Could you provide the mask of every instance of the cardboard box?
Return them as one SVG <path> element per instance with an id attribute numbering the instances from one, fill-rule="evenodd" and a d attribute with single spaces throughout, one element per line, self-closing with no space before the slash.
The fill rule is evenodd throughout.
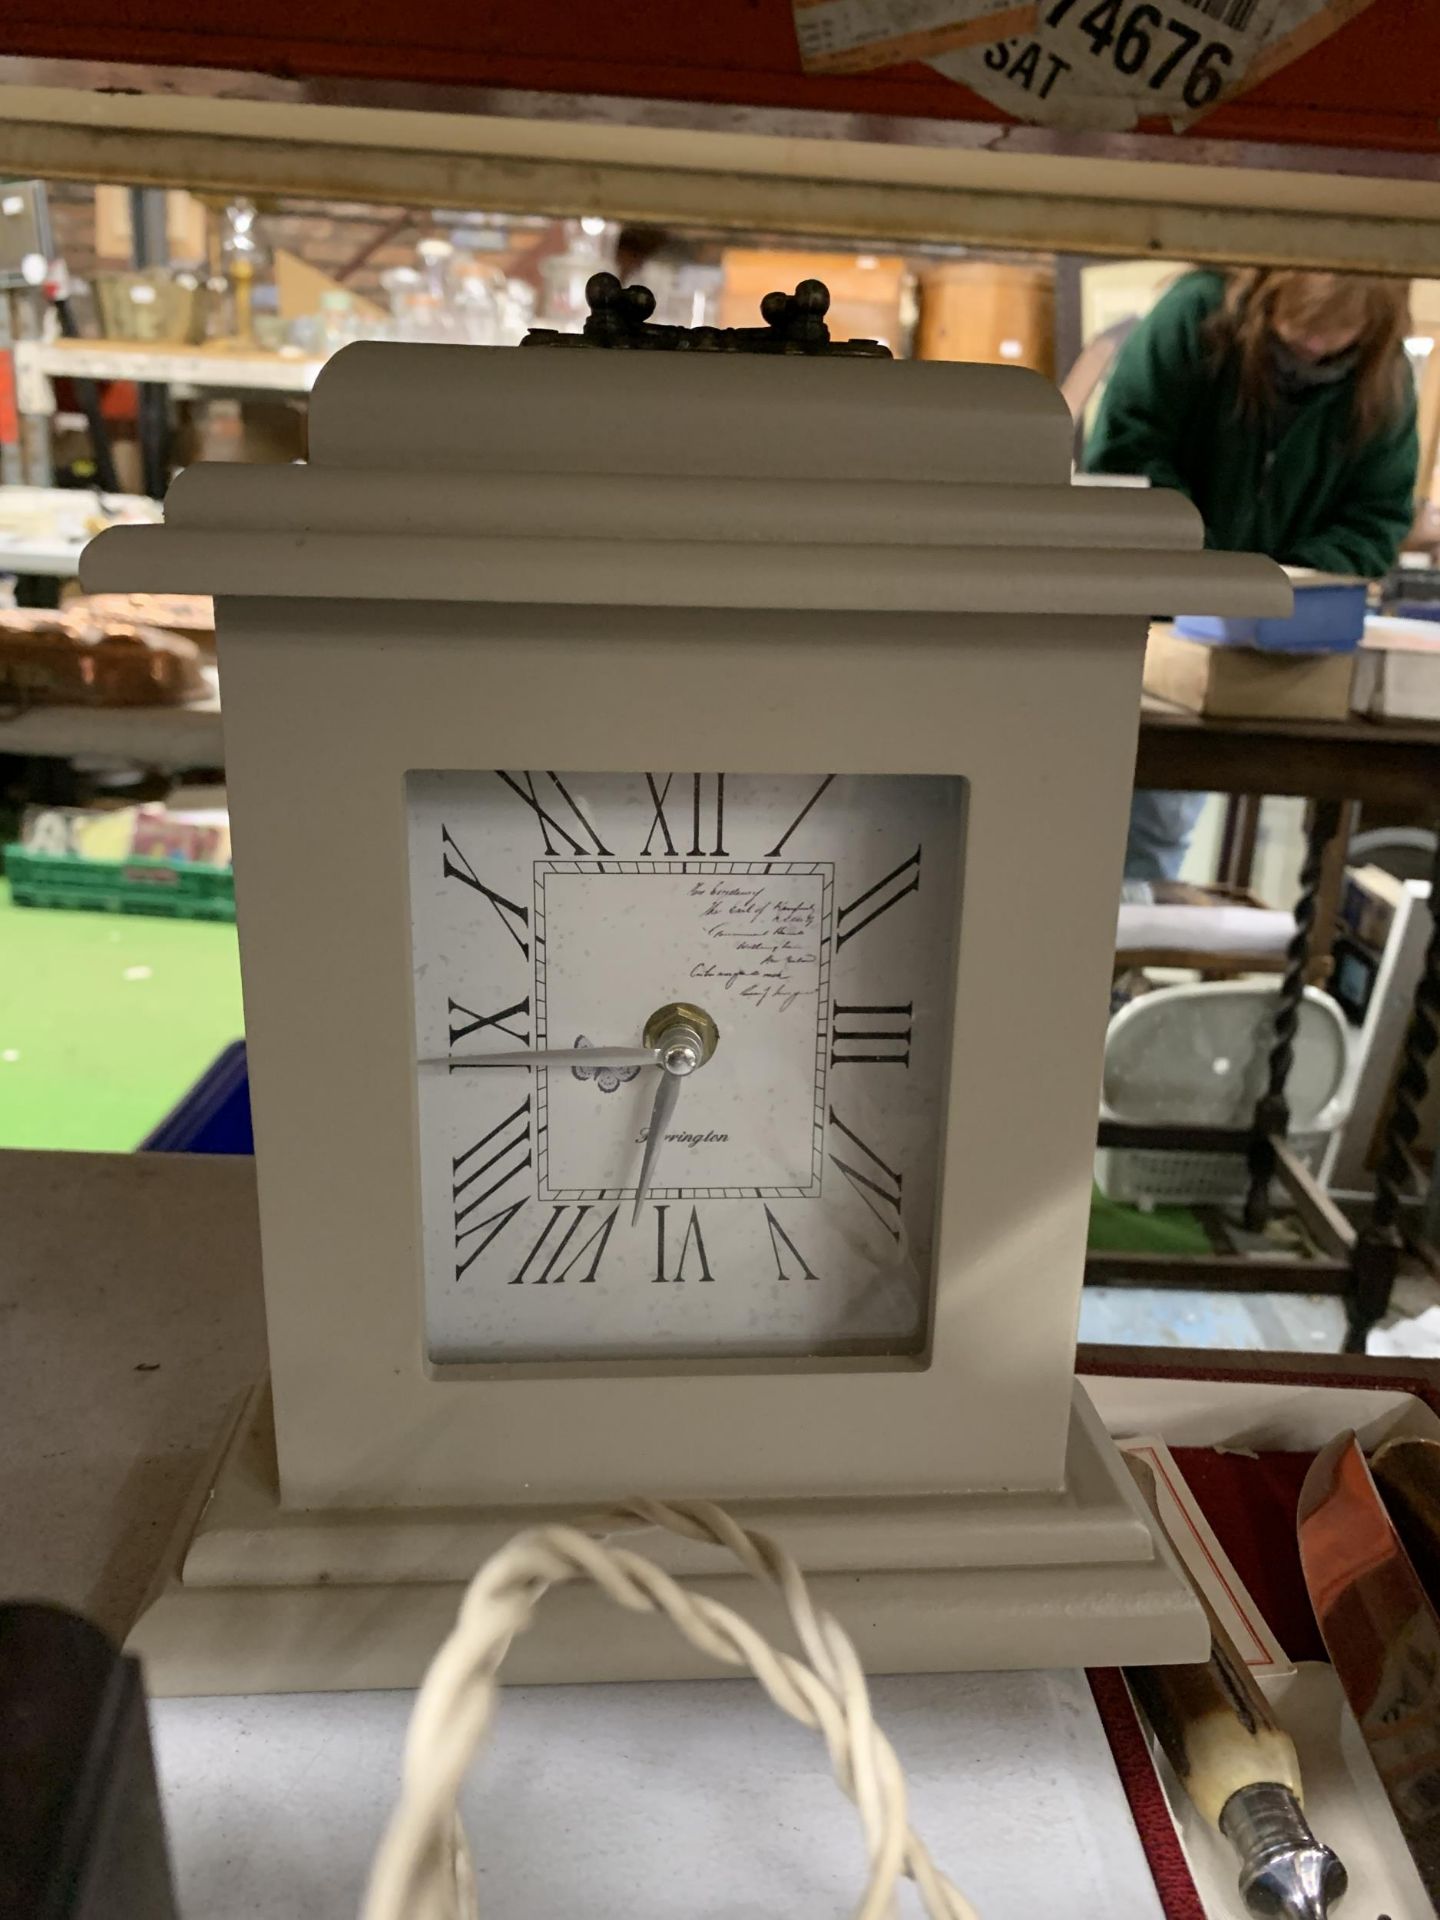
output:
<path id="1" fill-rule="evenodd" d="M 1054 271 L 1049 265 L 960 260 L 927 267 L 921 272 L 919 316 L 915 350 L 916 358 L 1026 365 L 1052 378 L 1054 371 Z"/>
<path id="2" fill-rule="evenodd" d="M 1378 720 L 1440 721 L 1440 622 L 1390 617 L 1373 617 L 1367 620 L 1363 644 L 1357 656 L 1353 701 L 1355 710 Z"/>
<path id="3" fill-rule="evenodd" d="M 1378 952 L 1383 950 L 1389 937 L 1396 909 L 1404 891 L 1404 882 L 1379 866 L 1367 865 L 1357 869 L 1347 869 L 1337 918 L 1359 941 Z"/>
<path id="4" fill-rule="evenodd" d="M 904 352 L 907 341 L 906 304 L 911 277 L 908 265 L 902 256 L 729 247 L 722 254 L 723 279 L 718 320 L 721 326 L 753 327 L 760 323 L 760 302 L 767 293 L 778 288 L 788 291 L 808 277 L 822 280 L 832 296 L 827 321 L 833 339 L 874 338 L 883 341 L 898 355 Z"/>
<path id="5" fill-rule="evenodd" d="M 1144 687 L 1147 692 L 1208 717 L 1271 719 L 1345 720 L 1349 715 L 1355 654 L 1289 654 L 1257 651 L 1236 646 L 1214 645 L 1181 636 L 1168 624 L 1151 627 L 1145 660 Z"/>

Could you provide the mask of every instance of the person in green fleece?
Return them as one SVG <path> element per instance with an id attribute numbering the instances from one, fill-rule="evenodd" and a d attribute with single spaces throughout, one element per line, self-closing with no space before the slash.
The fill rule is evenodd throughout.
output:
<path id="1" fill-rule="evenodd" d="M 1408 325 L 1408 283 L 1374 277 L 1252 269 L 1237 272 L 1193 271 L 1180 276 L 1129 336 L 1116 358 L 1083 459 L 1088 471 L 1147 476 L 1153 485 L 1182 491 L 1199 508 L 1211 548 L 1263 553 L 1286 565 L 1372 578 L 1388 572 L 1413 521 L 1418 459 L 1415 393 L 1403 344 Z M 1124 869 L 1128 880 L 1172 879 L 1179 871 L 1204 795 L 1136 792 Z"/>

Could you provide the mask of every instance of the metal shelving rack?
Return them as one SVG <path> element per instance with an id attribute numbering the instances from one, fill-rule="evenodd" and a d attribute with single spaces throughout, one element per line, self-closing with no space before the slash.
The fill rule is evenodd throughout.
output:
<path id="1" fill-rule="evenodd" d="M 27 480 L 39 486 L 51 484 L 46 435 L 32 429 L 55 411 L 54 379 L 124 380 L 180 392 L 218 389 L 234 392 L 308 393 L 324 364 L 324 358 L 223 346 L 185 346 L 98 340 L 20 338 L 11 347 L 15 370 L 17 411 L 28 429 L 24 438 L 29 451 Z"/>

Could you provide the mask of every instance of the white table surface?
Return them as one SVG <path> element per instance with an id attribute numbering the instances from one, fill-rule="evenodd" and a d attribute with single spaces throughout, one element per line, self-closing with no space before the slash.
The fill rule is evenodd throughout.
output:
<path id="1" fill-rule="evenodd" d="M 124 1634 L 226 1406 L 264 1367 L 253 1163 L 245 1158 L 0 1152 L 0 1353 L 0 1492 L 5 1593 L 61 1601 Z M 517 1690 L 504 1699 L 493 1745 L 465 1801 L 488 1915 L 544 1920 L 774 1920 L 847 1914 L 863 1882 L 856 1818 L 830 1777 L 822 1742 L 784 1719 L 749 1681 Z M 875 1682 L 876 1709 L 910 1777 L 916 1828 L 987 1920 L 1160 1920 L 1160 1907 L 1081 1674 L 892 1677 Z M 409 1695 L 398 1693 L 152 1702 L 159 1773 L 185 1920 L 327 1920 L 352 1915 L 396 1784 Z"/>
<path id="2" fill-rule="evenodd" d="M 486 1920 L 828 1920 L 851 1913 L 865 1882 L 858 1819 L 831 1777 L 822 1740 L 779 1715 L 752 1683 L 721 1682 L 519 1689 L 503 1697 L 491 1747 L 469 1781 L 463 1806 Z M 1162 1920 L 1162 1910 L 1081 1673 L 903 1676 L 874 1682 L 875 1707 L 906 1768 L 914 1829 L 985 1920 Z M 394 1797 L 410 1695 L 363 1694 L 155 1702 L 151 1709 L 180 1902 L 189 1920 L 354 1920 L 375 1844 Z M 922 1912 L 914 1895 L 902 1899 L 902 1915 Z"/>

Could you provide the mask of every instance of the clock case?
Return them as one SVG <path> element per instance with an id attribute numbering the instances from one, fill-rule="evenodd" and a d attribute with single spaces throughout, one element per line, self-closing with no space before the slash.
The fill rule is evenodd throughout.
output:
<path id="1" fill-rule="evenodd" d="M 1283 614 L 1290 589 L 1269 561 L 1203 551 L 1199 515 L 1175 494 L 1071 485 L 1072 420 L 1053 387 L 1021 369 L 862 360 L 354 345 L 329 362 L 313 394 L 308 467 L 192 467 L 171 487 L 164 528 L 107 530 L 81 563 L 86 589 L 216 595 L 271 1369 L 230 1423 L 133 1638 L 153 1689 L 193 1693 L 414 1684 L 451 1621 L 467 1577 L 517 1527 L 589 1512 L 632 1492 L 718 1498 L 787 1541 L 876 1671 L 1202 1659 L 1207 1625 L 1073 1374 L 1104 1028 L 1148 618 L 1171 613 Z M 969 781 L 930 1344 L 922 1359 L 433 1367 L 426 1360 L 420 1256 L 404 776 L 414 769 L 669 767 L 703 770 L 957 774 Z M 506 1665 L 517 1680 L 673 1677 L 709 1671 L 673 1634 L 576 1586 L 552 1595 Z M 729 1600 L 740 1590 L 701 1549 L 666 1537 L 655 1550 L 676 1573 Z"/>

